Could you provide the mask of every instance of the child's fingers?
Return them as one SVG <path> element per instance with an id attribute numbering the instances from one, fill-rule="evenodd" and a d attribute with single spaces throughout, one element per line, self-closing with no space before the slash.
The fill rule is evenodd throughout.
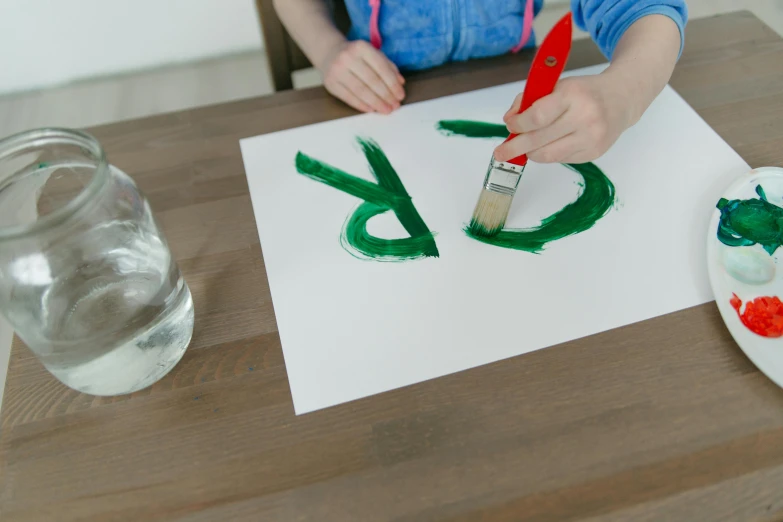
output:
<path id="1" fill-rule="evenodd" d="M 381 53 L 371 46 L 363 46 L 361 53 L 362 58 L 384 83 L 393 96 L 397 101 L 401 101 L 404 97 L 404 91 L 402 87 L 404 80 L 401 76 L 395 65 Z"/>
<path id="2" fill-rule="evenodd" d="M 336 83 L 329 88 L 330 92 L 335 96 L 356 110 L 367 113 L 374 112 L 372 107 L 362 101 L 346 87 L 340 83 Z"/>
<path id="3" fill-rule="evenodd" d="M 388 60 L 391 65 L 393 68 L 398 79 L 399 80 L 401 85 L 403 85 L 407 82 L 405 78 L 401 73 L 398 68 L 394 63 L 389 60 Z"/>
<path id="4" fill-rule="evenodd" d="M 562 163 L 566 163 L 577 164 L 589 162 L 595 160 L 597 156 L 591 155 L 587 149 L 581 149 L 577 150 L 570 155 L 558 162 Z"/>
<path id="5" fill-rule="evenodd" d="M 506 123 L 508 119 L 514 116 L 518 113 L 521 103 L 523 95 L 523 93 L 519 93 L 515 98 L 511 106 L 505 114 L 504 113 L 503 120 Z"/>
<path id="6" fill-rule="evenodd" d="M 577 130 L 573 119 L 564 114 L 550 125 L 540 129 L 520 134 L 511 140 L 502 144 L 495 149 L 495 158 L 499 161 L 507 161 L 523 154 L 528 154 L 532 151 L 542 148 Z"/>
<path id="7" fill-rule="evenodd" d="M 574 132 L 557 140 L 543 147 L 528 153 L 528 158 L 533 161 L 540 163 L 564 163 L 570 161 L 581 153 L 581 143 Z"/>
<path id="8" fill-rule="evenodd" d="M 360 78 L 350 73 L 345 75 L 339 81 L 364 103 L 370 106 L 374 111 L 386 114 L 392 113 L 393 107 L 387 103 L 370 89 Z"/>
<path id="9" fill-rule="evenodd" d="M 525 133 L 540 129 L 550 125 L 562 115 L 568 108 L 568 104 L 565 98 L 557 93 L 555 93 L 544 97 L 539 100 L 521 114 L 509 117 L 506 121 L 507 126 L 510 132 L 515 133 Z"/>
<path id="10" fill-rule="evenodd" d="M 373 69 L 369 67 L 367 63 L 361 60 L 357 60 L 352 66 L 351 72 L 356 76 L 378 96 L 395 109 L 399 107 L 399 101 L 387 86 L 385 82 L 381 78 Z"/>

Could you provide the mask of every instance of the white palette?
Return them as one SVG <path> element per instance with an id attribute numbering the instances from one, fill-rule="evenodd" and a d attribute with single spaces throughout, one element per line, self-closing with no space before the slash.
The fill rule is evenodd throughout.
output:
<path id="1" fill-rule="evenodd" d="M 770 256 L 759 244 L 747 246 L 729 246 L 719 241 L 717 232 L 719 227 L 721 212 L 713 208 L 713 216 L 707 231 L 707 257 L 709 274 L 716 302 L 722 317 L 734 339 L 752 362 L 777 385 L 783 387 L 783 337 L 770 337 L 759 335 L 744 325 L 738 312 L 747 313 L 748 303 L 760 297 L 783 297 L 783 271 L 779 267 L 783 249 L 779 248 Z M 752 170 L 735 181 L 722 196 L 728 200 L 747 200 L 760 199 L 756 191 L 758 186 L 762 187 L 768 202 L 779 207 L 783 207 L 783 168 L 765 167 Z M 738 298 L 742 305 L 738 311 L 732 304 L 732 298 Z"/>
<path id="2" fill-rule="evenodd" d="M 539 255 L 485 245 L 469 238 L 461 231 L 473 210 L 493 148 L 500 141 L 441 136 L 434 128 L 438 120 L 459 119 L 498 122 L 525 82 L 521 82 L 405 106 L 391 116 L 362 115 L 242 140 L 241 145 L 296 412 L 301 414 L 540 349 L 706 302 L 713 299 L 705 265 L 704 233 L 718 197 L 732 179 L 750 170 L 746 163 L 668 86 L 637 125 L 625 133 L 608 153 L 595 162 L 615 184 L 618 204 L 590 230 L 552 243 Z M 355 136 L 373 138 L 386 153 L 424 221 L 436 235 L 440 257 L 392 264 L 356 259 L 342 248 L 339 238 L 344 222 L 361 200 L 298 174 L 293 163 L 298 150 L 363 179 L 372 180 L 366 161 L 356 145 Z M 528 228 L 574 200 L 579 193 L 578 176 L 563 166 L 531 164 L 526 169 L 507 226 Z M 370 221 L 370 231 L 381 237 L 401 237 L 406 234 L 391 212 Z M 568 73 L 595 74 L 605 65 Z"/>

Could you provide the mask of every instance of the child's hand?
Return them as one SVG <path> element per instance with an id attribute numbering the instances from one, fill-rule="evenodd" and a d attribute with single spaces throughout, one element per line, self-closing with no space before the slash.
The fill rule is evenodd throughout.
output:
<path id="1" fill-rule="evenodd" d="M 322 67 L 325 88 L 333 95 L 359 111 L 388 114 L 397 109 L 405 95 L 403 87 L 405 81 L 395 65 L 381 52 L 365 41 L 358 40 L 351 42 L 342 42 L 332 51 Z"/>
<path id="2" fill-rule="evenodd" d="M 523 94 L 518 95 L 511 108 L 503 118 L 510 132 L 520 135 L 495 149 L 495 158 L 499 161 L 507 161 L 525 153 L 530 160 L 542 163 L 580 163 L 592 161 L 604 154 L 626 129 L 638 119 L 636 106 L 631 89 L 624 89 L 620 81 L 607 73 L 597 75 L 565 78 L 558 83 L 553 93 L 539 100 L 521 114 L 517 114 Z"/>

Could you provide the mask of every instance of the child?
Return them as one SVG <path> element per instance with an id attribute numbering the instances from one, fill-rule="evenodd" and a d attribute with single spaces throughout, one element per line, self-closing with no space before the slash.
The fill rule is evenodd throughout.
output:
<path id="1" fill-rule="evenodd" d="M 360 111 L 388 114 L 399 107 L 404 97 L 405 80 L 399 71 L 429 68 L 451 61 L 498 55 L 534 45 L 531 27 L 534 14 L 540 10 L 543 0 L 357 0 L 345 0 L 353 26 L 347 38 L 334 27 L 326 0 L 275 0 L 275 7 L 283 23 L 307 56 L 323 75 L 325 88 L 333 95 Z M 638 120 L 669 80 L 682 49 L 688 9 L 684 0 L 571 0 L 571 7 L 576 25 L 589 33 L 611 64 L 599 75 L 566 78 L 560 81 L 551 95 L 543 98 L 522 114 L 515 114 L 521 102 L 521 93 L 503 118 L 508 129 L 519 136 L 495 149 L 496 160 L 504 161 L 526 153 L 532 161 L 580 163 L 594 160 L 608 150 L 621 134 Z"/>

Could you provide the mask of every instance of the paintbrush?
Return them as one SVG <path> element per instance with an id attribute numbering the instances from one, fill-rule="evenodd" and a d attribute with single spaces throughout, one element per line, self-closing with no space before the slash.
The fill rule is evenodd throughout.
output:
<path id="1" fill-rule="evenodd" d="M 524 154 L 505 162 L 496 161 L 493 155 L 486 174 L 483 187 L 469 226 L 470 231 L 474 234 L 484 236 L 494 236 L 504 227 L 516 190 L 528 160 Z M 552 92 L 564 68 L 570 52 L 572 37 L 572 17 L 570 12 L 561 18 L 547 35 L 537 51 L 529 73 L 518 113 L 524 112 L 538 100 Z M 510 134 L 505 142 L 515 138 L 518 134 Z"/>

